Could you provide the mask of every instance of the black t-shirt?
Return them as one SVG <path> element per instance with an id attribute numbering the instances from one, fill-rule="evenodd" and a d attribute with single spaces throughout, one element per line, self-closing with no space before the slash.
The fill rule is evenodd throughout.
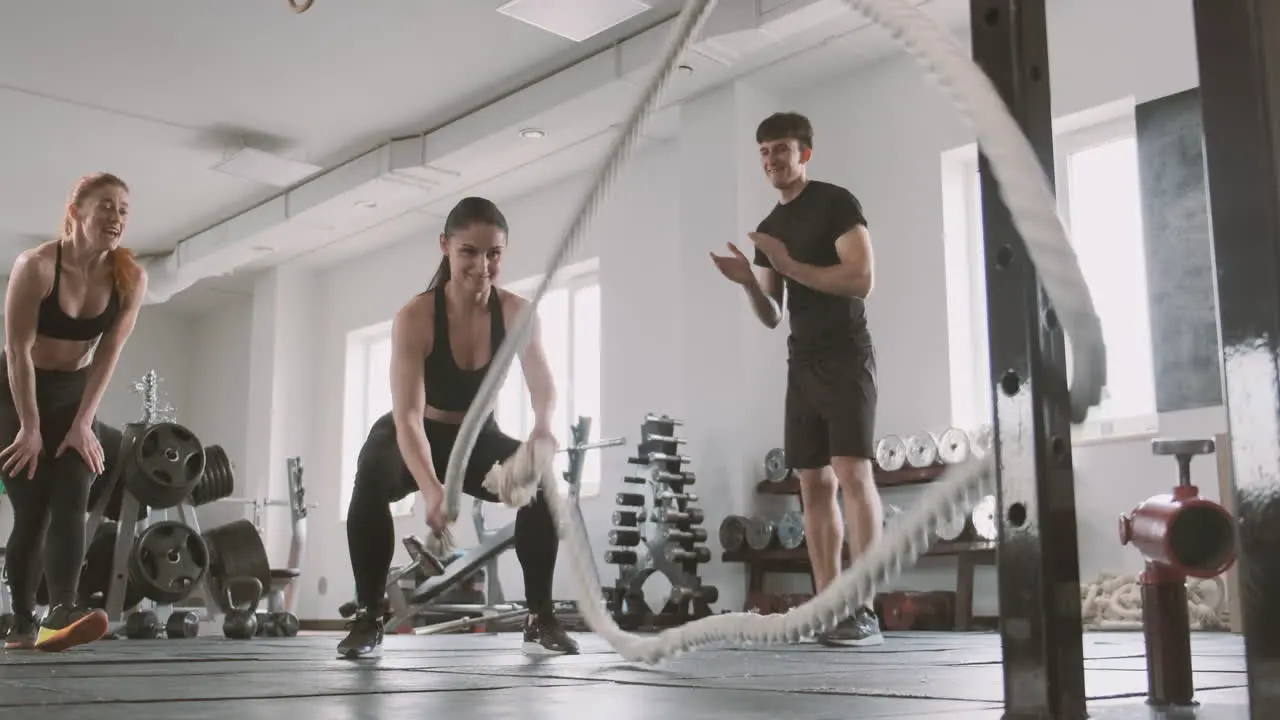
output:
<path id="1" fill-rule="evenodd" d="M 818 266 L 833 266 L 840 262 L 835 243 L 837 239 L 857 225 L 867 225 L 860 202 L 847 190 L 834 184 L 811 180 L 794 199 L 784 204 L 778 203 L 758 227 L 758 231 L 780 239 L 786 244 L 790 256 L 798 262 Z M 822 356 L 841 351 L 870 349 L 871 339 L 867 326 L 865 303 L 862 298 L 834 295 L 820 292 L 788 278 L 785 282 L 787 309 L 790 315 L 791 334 L 788 341 L 790 354 L 793 359 Z M 773 269 L 767 257 L 757 248 L 754 259 L 754 265 Z"/>

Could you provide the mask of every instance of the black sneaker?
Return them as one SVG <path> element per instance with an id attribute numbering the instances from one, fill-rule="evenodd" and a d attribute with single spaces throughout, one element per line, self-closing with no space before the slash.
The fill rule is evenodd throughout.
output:
<path id="1" fill-rule="evenodd" d="M 565 631 L 553 613 L 529 613 L 525 623 L 523 633 L 523 652 L 528 655 L 561 655 L 578 654 L 579 646 Z"/>
<path id="2" fill-rule="evenodd" d="M 27 650 L 34 649 L 39 628 L 39 624 L 34 615 L 19 615 L 14 618 L 13 623 L 6 634 L 4 642 L 4 650 Z"/>
<path id="3" fill-rule="evenodd" d="M 817 642 L 824 645 L 836 647 L 864 647 L 881 645 L 885 642 L 880 629 L 879 620 L 873 611 L 864 607 L 860 607 L 849 617 L 832 630 L 816 636 Z"/>
<path id="4" fill-rule="evenodd" d="M 355 659 L 365 657 L 376 657 L 381 655 L 384 636 L 384 625 L 382 616 L 371 612 L 366 608 L 362 607 L 357 609 L 355 615 L 347 625 L 350 631 L 346 638 L 339 644 L 337 650 L 339 657 L 347 659 Z"/>

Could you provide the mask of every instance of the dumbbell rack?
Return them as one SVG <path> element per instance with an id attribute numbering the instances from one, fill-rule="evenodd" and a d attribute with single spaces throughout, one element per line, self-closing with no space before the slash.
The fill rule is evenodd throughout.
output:
<path id="1" fill-rule="evenodd" d="M 613 515 L 614 528 L 609 532 L 609 543 L 614 547 L 605 552 L 605 561 L 619 566 L 619 576 L 612 587 L 603 588 L 607 605 L 619 626 L 631 630 L 647 627 L 672 627 L 712 614 L 711 606 L 718 598 L 718 588 L 703 583 L 697 572 L 698 564 L 711 561 L 711 551 L 704 544 L 708 533 L 702 526 L 704 511 L 693 505 L 698 497 L 687 489 L 697 481 L 694 472 L 683 468 L 691 461 L 678 450 L 687 441 L 674 433 L 680 422 L 665 415 L 648 414 L 643 424 L 636 457 L 630 458 L 628 463 L 642 467 L 640 471 L 624 478 L 626 483 L 644 487 L 649 492 L 621 492 L 615 497 L 619 508 Z M 656 573 L 664 575 L 672 585 L 671 594 L 660 612 L 654 613 L 644 599 L 643 584 Z"/>

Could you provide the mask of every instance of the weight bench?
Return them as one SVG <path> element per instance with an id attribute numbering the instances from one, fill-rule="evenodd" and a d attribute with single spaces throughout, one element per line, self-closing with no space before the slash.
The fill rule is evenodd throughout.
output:
<path id="1" fill-rule="evenodd" d="M 504 602 L 497 570 L 497 557 L 515 546 L 515 521 L 493 531 L 486 531 L 483 514 L 484 501 L 476 498 L 471 512 L 480 543 L 448 564 L 432 553 L 423 541 L 414 536 L 404 537 L 403 542 L 411 558 L 410 563 L 389 573 L 387 585 L 387 598 L 391 616 L 385 627 L 387 632 L 395 632 L 424 610 L 446 614 L 459 614 L 465 617 L 413 629 L 417 635 L 461 629 L 471 625 L 517 617 L 528 612 L 524 605 Z M 622 437 L 594 442 L 589 442 L 591 418 L 581 417 L 571 429 L 573 445 L 560 450 L 569 454 L 570 462 L 564 478 L 569 487 L 571 505 L 579 515 L 578 502 L 584 457 L 587 451 L 622 445 L 627 441 Z M 434 602 L 481 569 L 485 570 L 486 588 L 484 605 L 445 604 Z M 403 579 L 419 572 L 429 576 L 412 588 L 401 587 Z"/>
<path id="2" fill-rule="evenodd" d="M 221 498 L 218 502 L 237 503 L 253 506 L 253 525 L 261 532 L 263 524 L 263 513 L 266 507 L 287 505 L 290 509 L 291 525 L 290 549 L 286 568 L 270 568 L 270 585 L 263 590 L 267 614 L 295 613 L 296 601 L 294 593 L 296 581 L 300 576 L 307 540 L 307 517 L 309 509 L 316 507 L 314 503 L 308 504 L 305 499 L 302 462 L 300 457 L 287 458 L 289 496 L 288 500 L 265 500 L 258 498 Z"/>

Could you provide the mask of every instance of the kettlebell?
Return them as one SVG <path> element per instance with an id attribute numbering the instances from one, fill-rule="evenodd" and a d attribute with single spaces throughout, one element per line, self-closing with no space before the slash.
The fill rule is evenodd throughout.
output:
<path id="1" fill-rule="evenodd" d="M 251 639 L 257 634 L 258 624 L 256 613 L 263 589 L 261 581 L 253 577 L 230 578 L 225 584 L 228 611 L 223 622 L 223 635 L 229 639 Z M 233 591 L 237 586 L 248 589 L 251 597 L 246 602 L 236 603 Z"/>

